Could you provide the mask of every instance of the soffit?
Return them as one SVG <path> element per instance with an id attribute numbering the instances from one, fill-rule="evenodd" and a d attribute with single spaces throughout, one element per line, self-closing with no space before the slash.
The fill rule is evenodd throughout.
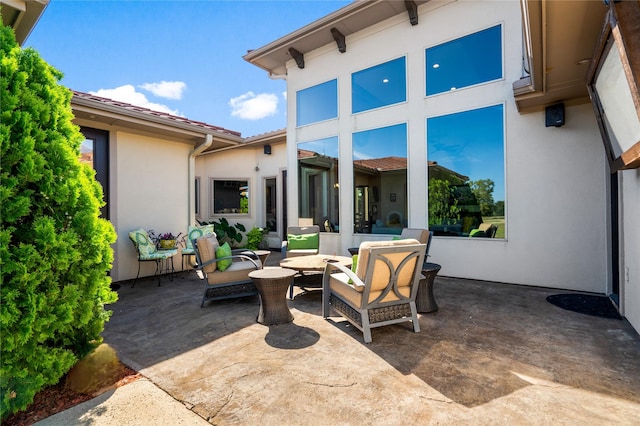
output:
<path id="1" fill-rule="evenodd" d="M 358 0 L 296 31 L 276 40 L 269 44 L 255 50 L 250 51 L 242 57 L 247 61 L 261 68 L 274 75 L 286 75 L 286 62 L 292 58 L 288 51 L 292 47 L 304 54 L 331 43 L 335 43 L 330 30 L 336 27 L 345 37 L 401 13 L 407 14 L 407 25 L 409 25 L 409 18 L 406 6 L 404 1 Z M 430 0 L 415 0 L 416 6 L 426 3 Z"/>
<path id="2" fill-rule="evenodd" d="M 244 139 L 242 144 L 233 146 L 221 147 L 213 145 L 202 153 L 204 154 L 210 154 L 231 149 L 254 149 L 262 147 L 266 145 L 278 145 L 286 143 L 286 129 L 280 129 L 250 137 Z"/>
<path id="3" fill-rule="evenodd" d="M 532 47 L 531 70 L 531 84 L 526 93 L 516 94 L 515 99 L 520 112 L 541 110 L 544 106 L 558 102 L 573 104 L 589 102 L 586 84 L 586 75 L 607 9 L 603 1 L 585 0 L 564 1 L 542 0 L 521 0 L 530 20 L 524 22 L 529 29 Z"/>
<path id="4" fill-rule="evenodd" d="M 3 25 L 12 27 L 16 36 L 16 40 L 20 46 L 22 45 L 34 27 L 47 6 L 50 0 L 0 0 L 0 11 L 2 15 L 2 21 Z"/>

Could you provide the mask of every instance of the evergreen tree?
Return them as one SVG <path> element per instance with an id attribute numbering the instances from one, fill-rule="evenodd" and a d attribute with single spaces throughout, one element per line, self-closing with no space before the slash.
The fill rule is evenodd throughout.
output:
<path id="1" fill-rule="evenodd" d="M 0 36 L 0 129 L 1 161 L 0 178 L 0 324 L 2 336 L 0 352 L 0 417 L 5 418 L 9 414 L 25 408 L 42 387 L 54 384 L 80 359 L 101 342 L 101 333 L 110 314 L 103 305 L 116 301 L 118 295 L 109 289 L 111 280 L 107 275 L 113 260 L 112 243 L 117 239 L 112 224 L 98 216 L 103 203 L 102 190 L 91 167 L 79 163 L 80 145 L 84 139 L 77 126 L 72 123 L 71 92 L 59 84 L 61 73 L 50 66 L 33 49 L 20 49 L 11 28 L 2 26 Z"/>

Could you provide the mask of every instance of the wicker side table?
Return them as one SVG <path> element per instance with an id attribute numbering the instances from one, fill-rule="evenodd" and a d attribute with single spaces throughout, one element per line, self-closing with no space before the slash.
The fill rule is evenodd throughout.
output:
<path id="1" fill-rule="evenodd" d="M 418 312 L 423 313 L 436 312 L 438 308 L 433 292 L 434 281 L 441 267 L 441 265 L 433 263 L 426 263 L 421 271 L 426 278 L 420 281 L 416 298 L 416 307 Z"/>
<path id="2" fill-rule="evenodd" d="M 290 269 L 276 267 L 264 269 L 256 270 L 249 273 L 249 277 L 253 280 L 259 293 L 261 302 L 257 322 L 266 325 L 271 325 L 285 323 L 293 321 L 293 316 L 288 307 L 286 299 L 286 292 L 296 272 Z"/>

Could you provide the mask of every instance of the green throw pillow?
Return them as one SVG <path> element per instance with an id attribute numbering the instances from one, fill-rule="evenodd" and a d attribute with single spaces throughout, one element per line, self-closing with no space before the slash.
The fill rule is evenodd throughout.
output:
<path id="1" fill-rule="evenodd" d="M 356 273 L 358 259 L 358 255 L 357 254 L 352 256 L 352 262 L 351 271 L 355 273 Z M 353 284 L 353 280 L 350 278 L 348 281 L 349 284 Z"/>
<path id="2" fill-rule="evenodd" d="M 216 258 L 220 258 L 227 257 L 231 256 L 232 252 L 230 245 L 226 242 L 221 246 L 216 249 Z M 217 268 L 221 271 L 225 271 L 232 263 L 232 259 L 224 259 L 226 260 L 221 260 L 217 262 Z"/>
<path id="3" fill-rule="evenodd" d="M 312 234 L 304 234 L 300 235 L 294 234 L 288 234 L 287 239 L 288 243 L 287 244 L 289 250 L 302 249 L 317 249 L 319 246 L 319 236 L 317 232 Z"/>
<path id="4" fill-rule="evenodd" d="M 486 236 L 485 232 L 482 231 L 478 229 L 474 229 L 470 231 L 469 237 L 482 237 Z"/>

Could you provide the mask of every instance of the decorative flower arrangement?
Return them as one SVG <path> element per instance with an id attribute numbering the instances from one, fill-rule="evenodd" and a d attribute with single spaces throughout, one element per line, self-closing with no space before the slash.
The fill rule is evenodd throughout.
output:
<path id="1" fill-rule="evenodd" d="M 148 232 L 150 237 L 154 243 L 159 247 L 157 248 L 166 249 L 172 249 L 176 247 L 176 241 L 182 233 L 180 233 L 177 235 L 172 234 L 171 232 L 160 234 L 157 236 L 152 230 Z"/>
<path id="2" fill-rule="evenodd" d="M 162 240 L 176 240 L 180 235 L 174 236 L 170 231 L 169 233 L 165 233 L 160 235 L 159 239 Z"/>

